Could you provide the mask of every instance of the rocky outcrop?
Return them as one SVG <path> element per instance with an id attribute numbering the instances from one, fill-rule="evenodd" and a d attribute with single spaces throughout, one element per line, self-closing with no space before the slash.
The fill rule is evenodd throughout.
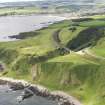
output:
<path id="1" fill-rule="evenodd" d="M 19 84 L 15 83 L 11 83 L 9 84 L 10 88 L 11 89 L 15 91 L 17 90 L 21 90 L 25 88 L 22 84 L 23 83 L 17 83 Z"/>
<path id="2" fill-rule="evenodd" d="M 25 99 L 32 97 L 34 94 L 31 90 L 28 89 L 24 89 L 24 90 L 21 95 L 17 97 L 17 101 L 20 103 Z"/>
<path id="3" fill-rule="evenodd" d="M 25 39 L 37 36 L 38 35 L 40 34 L 38 32 L 30 31 L 32 32 L 27 32 L 21 33 L 17 35 L 9 36 L 9 38 L 21 39 Z"/>
<path id="4" fill-rule="evenodd" d="M 34 92 L 27 88 L 25 89 L 24 90 L 21 96 L 23 101 L 25 99 L 26 99 L 34 95 Z"/>
<path id="5" fill-rule="evenodd" d="M 23 89 L 23 93 L 18 97 L 19 102 L 21 102 L 21 101 L 30 97 L 34 95 L 40 96 L 46 98 L 50 100 L 57 101 L 58 103 L 58 105 L 82 105 L 80 102 L 73 97 L 63 92 L 59 91 L 55 91 L 51 92 L 46 88 L 42 86 L 38 85 L 31 84 L 25 81 L 21 80 L 16 80 L 8 78 L 4 78 L 0 77 L 0 83 L 1 85 L 6 84 L 7 84 L 11 87 L 10 88 L 14 90 L 18 90 Z"/>
<path id="6" fill-rule="evenodd" d="M 5 68 L 3 64 L 0 64 L 0 72 L 4 71 Z"/>
<path id="7" fill-rule="evenodd" d="M 8 84 L 10 88 L 10 89 L 15 90 L 21 90 L 28 86 L 28 82 L 27 82 L 23 80 L 15 80 L 11 78 L 4 78 L 0 77 L 0 85 L 3 85 Z"/>

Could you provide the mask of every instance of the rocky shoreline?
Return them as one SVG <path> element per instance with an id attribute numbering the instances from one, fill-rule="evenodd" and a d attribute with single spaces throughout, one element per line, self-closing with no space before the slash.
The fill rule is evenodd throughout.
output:
<path id="1" fill-rule="evenodd" d="M 29 98 L 29 97 L 34 95 L 34 94 L 38 96 L 40 96 L 47 99 L 54 101 L 57 101 L 58 103 L 58 105 L 82 105 L 78 100 L 71 96 L 63 92 L 59 91 L 54 91 L 52 92 L 48 90 L 48 89 L 44 87 L 39 85 L 31 84 L 23 80 L 18 80 L 10 78 L 0 77 L 0 85 L 5 85 L 7 84 L 10 88 L 11 89 L 16 91 L 17 90 L 22 90 L 24 91 L 23 94 L 20 95 L 23 101 L 25 98 Z"/>

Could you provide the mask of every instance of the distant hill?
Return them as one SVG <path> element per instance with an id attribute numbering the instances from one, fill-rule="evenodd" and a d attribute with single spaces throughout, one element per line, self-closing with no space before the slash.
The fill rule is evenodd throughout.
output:
<path id="1" fill-rule="evenodd" d="M 55 3 L 58 3 L 58 4 L 61 3 L 66 5 L 66 4 L 83 4 L 83 5 L 86 5 L 87 4 L 88 5 L 88 4 L 105 3 L 105 0 L 45 0 L 45 1 L 27 1 L 27 2 L 6 2 L 6 3 L 0 3 L 0 6 L 4 6 L 5 7 L 5 6 L 33 6 L 37 4 L 44 5 L 45 3 L 46 5 L 51 5 L 52 3 L 56 5 Z M 87 3 L 89 3 L 87 4 Z"/>
<path id="2" fill-rule="evenodd" d="M 7 8 L 22 7 L 36 7 L 40 8 L 44 10 L 44 9 L 46 10 L 47 8 L 47 11 L 55 11 L 57 13 L 68 13 L 75 12 L 81 14 L 94 14 L 101 13 L 105 13 L 105 8 L 104 3 L 105 5 L 105 0 L 47 0 L 43 1 L 36 1 L 20 2 L 12 2 L 0 3 L 0 7 L 2 8 L 6 8 L 9 7 Z"/>

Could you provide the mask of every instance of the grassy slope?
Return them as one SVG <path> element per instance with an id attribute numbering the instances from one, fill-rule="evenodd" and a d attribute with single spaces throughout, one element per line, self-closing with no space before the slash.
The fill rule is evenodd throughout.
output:
<path id="1" fill-rule="evenodd" d="M 62 90 L 70 94 L 71 94 L 81 100 L 84 104 L 85 105 L 104 105 L 105 101 L 105 77 L 104 79 L 105 72 L 104 68 L 105 69 L 104 65 L 105 61 L 100 61 L 91 57 L 87 56 L 82 56 L 75 54 L 77 53 L 71 52 L 70 54 L 63 56 L 59 56 L 42 63 L 33 62 L 33 64 L 29 63 L 30 59 L 32 59 L 33 55 L 36 56 L 44 55 L 48 52 L 52 51 L 57 48 L 55 48 L 54 43 L 52 39 L 52 35 L 56 30 L 61 29 L 60 35 L 59 36 L 61 40 L 61 41 L 64 45 L 73 38 L 77 36 L 80 32 L 81 31 L 88 28 L 89 26 L 90 28 L 92 23 L 93 25 L 93 21 L 89 22 L 81 22 L 82 26 L 76 26 L 77 30 L 73 32 L 72 31 L 68 29 L 73 26 L 71 26 L 71 21 L 66 21 L 52 25 L 45 29 L 39 30 L 39 34 L 37 36 L 27 39 L 19 41 L 13 42 L 0 43 L 0 58 L 2 62 L 6 64 L 8 73 L 6 76 L 10 76 L 15 78 L 24 79 L 28 80 L 28 81 L 44 85 L 50 89 L 55 90 Z M 100 40 L 92 49 L 98 49 L 100 46 L 99 42 L 102 43 L 103 52 L 105 48 L 104 45 L 104 40 L 103 42 L 101 38 Z M 98 24 L 94 23 L 94 26 L 103 26 L 103 21 L 101 25 L 100 22 L 99 22 L 96 23 Z M 33 72 L 37 74 L 34 81 L 33 80 Z"/>
<path id="2" fill-rule="evenodd" d="M 105 38 L 102 38 L 97 44 L 96 46 L 91 49 L 93 53 L 94 53 L 99 56 L 105 57 L 105 40 L 104 42 Z"/>
<path id="3" fill-rule="evenodd" d="M 62 44 L 66 45 L 68 41 L 69 42 L 71 38 L 71 40 L 78 35 L 78 33 L 87 28 L 85 27 L 78 27 L 80 26 L 76 27 L 76 31 L 74 32 L 70 31 L 69 29 L 70 27 L 63 28 L 60 33 L 60 35 L 59 35 L 62 42 Z"/>
<path id="4" fill-rule="evenodd" d="M 86 22 L 82 22 L 81 21 L 80 26 L 85 27 L 92 27 L 101 26 L 105 26 L 104 20 L 99 21 L 101 20 L 91 20 L 93 21 Z"/>
<path id="5" fill-rule="evenodd" d="M 70 94 L 71 94 L 81 100 L 84 104 L 85 105 L 104 105 L 105 95 L 104 91 L 105 91 L 105 82 L 104 74 L 105 76 L 104 64 L 101 63 L 101 66 L 99 62 L 95 61 L 92 62 L 85 58 L 83 58 L 73 54 L 74 55 L 66 55 L 68 56 L 54 58 L 54 59 L 49 61 L 49 62 L 42 64 L 42 67 L 41 65 L 42 70 L 40 78 L 38 79 L 38 83 L 40 83 L 44 85 L 53 89 L 56 89 L 65 91 Z M 69 62 L 62 62 L 64 61 L 68 60 L 67 61 Z"/>

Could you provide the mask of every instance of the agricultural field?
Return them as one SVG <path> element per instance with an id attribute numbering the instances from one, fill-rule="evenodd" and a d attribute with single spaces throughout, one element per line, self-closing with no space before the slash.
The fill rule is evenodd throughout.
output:
<path id="1" fill-rule="evenodd" d="M 13 7 L 15 8 L 11 7 L 5 8 L 7 7 L 3 8 L 0 8 L 0 16 L 14 15 L 24 15 L 35 14 L 43 12 L 42 11 L 40 8 L 36 7 Z"/>

